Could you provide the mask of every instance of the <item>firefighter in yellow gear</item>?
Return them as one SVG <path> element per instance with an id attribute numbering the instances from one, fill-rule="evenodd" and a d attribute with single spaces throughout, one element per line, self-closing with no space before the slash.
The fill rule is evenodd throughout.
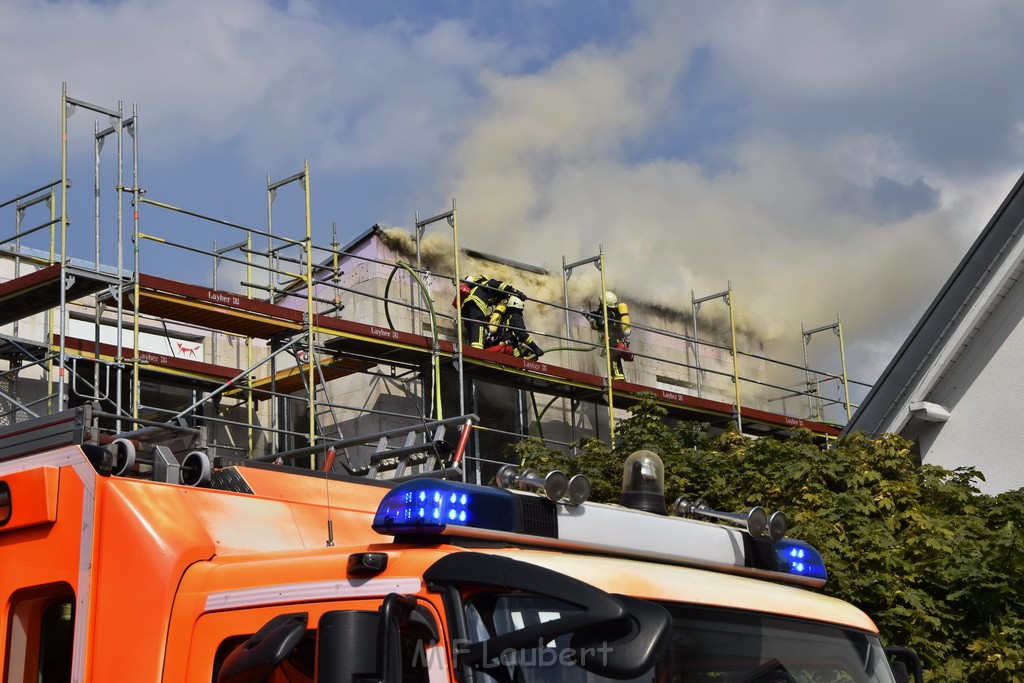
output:
<path id="1" fill-rule="evenodd" d="M 510 284 L 480 275 L 475 275 L 467 278 L 460 287 L 460 292 L 457 298 L 460 304 L 464 330 L 464 341 L 468 341 L 473 348 L 484 349 L 485 332 L 492 326 L 495 332 L 498 324 L 494 320 L 494 314 L 498 314 L 498 321 L 504 313 L 506 300 L 514 293 L 526 298 Z"/>
<path id="2" fill-rule="evenodd" d="M 499 306 L 505 311 L 498 320 L 495 331 L 489 332 L 486 342 L 486 347 L 509 353 L 514 356 L 526 359 L 536 359 L 543 355 L 544 351 L 536 343 L 526 328 L 523 312 L 525 301 L 519 296 L 515 294 L 509 296 L 504 304 Z M 492 314 L 492 321 L 495 321 L 495 314 Z"/>
<path id="3" fill-rule="evenodd" d="M 620 302 L 614 292 L 606 291 L 604 295 L 604 304 L 588 314 L 590 326 L 600 334 L 600 343 L 604 345 L 604 319 L 607 314 L 607 320 L 612 370 L 612 379 L 619 380 L 625 379 L 623 367 L 623 361 L 632 362 L 633 354 L 629 350 L 628 339 L 631 333 L 631 328 L 628 307 L 625 302 Z"/>

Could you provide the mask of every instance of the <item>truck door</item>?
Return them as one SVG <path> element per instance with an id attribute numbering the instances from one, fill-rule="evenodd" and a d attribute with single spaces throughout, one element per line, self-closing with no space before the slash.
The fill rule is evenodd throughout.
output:
<path id="1" fill-rule="evenodd" d="M 324 612 L 343 610 L 359 610 L 376 611 L 382 604 L 380 599 L 366 600 L 347 600 L 342 602 L 278 605 L 248 609 L 231 610 L 202 614 L 195 626 L 184 679 L 190 683 L 207 681 L 217 683 L 230 654 L 275 617 L 286 614 L 306 614 L 307 631 L 266 679 L 268 683 L 313 683 L 316 668 L 317 624 Z M 402 636 L 403 680 L 411 682 L 448 680 L 447 656 L 443 649 L 425 649 L 415 638 Z M 444 621 L 438 608 L 426 599 L 418 599 L 417 604 L 424 608 L 438 628 L 443 628 Z"/>

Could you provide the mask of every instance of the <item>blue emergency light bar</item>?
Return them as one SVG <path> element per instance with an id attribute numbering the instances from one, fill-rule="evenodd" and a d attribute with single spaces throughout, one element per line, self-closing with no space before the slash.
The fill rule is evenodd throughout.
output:
<path id="1" fill-rule="evenodd" d="M 810 544 L 786 537 L 771 543 L 765 535 L 753 540 L 771 545 L 769 553 L 752 553 L 744 548 L 749 532 L 716 523 L 671 517 L 603 504 L 561 505 L 530 494 L 437 479 L 417 479 L 398 484 L 382 499 L 371 525 L 376 532 L 409 540 L 416 537 L 430 539 L 442 535 L 498 540 L 506 542 L 633 557 L 744 574 L 812 586 L 823 586 L 828 578 L 822 557 Z"/>
<path id="2" fill-rule="evenodd" d="M 517 532 L 514 495 L 507 491 L 436 479 L 408 481 L 395 487 L 382 500 L 374 517 L 372 528 L 379 533 L 393 535 L 416 534 L 442 534 L 449 527 L 468 527 L 499 532 Z"/>

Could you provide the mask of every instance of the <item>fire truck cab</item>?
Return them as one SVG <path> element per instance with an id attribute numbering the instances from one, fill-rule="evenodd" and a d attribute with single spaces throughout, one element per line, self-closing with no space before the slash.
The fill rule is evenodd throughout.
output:
<path id="1" fill-rule="evenodd" d="M 680 681 L 890 683 L 907 679 L 906 667 L 892 667 L 871 618 L 851 605 L 812 591 L 828 578 L 821 557 L 811 546 L 780 534 L 781 522 L 757 515 L 702 512 L 742 527 L 585 502 L 585 482 L 537 481 L 535 476 L 509 469 L 500 477 L 505 489 L 423 476 L 395 484 L 256 462 L 241 462 L 202 473 L 198 486 L 142 479 L 125 470 L 117 444 L 90 444 L 66 437 L 83 418 L 74 410 L 0 432 L 0 665 L 4 681 L 26 683 L 138 681 L 237 683 L 247 682 L 452 681 L 499 683 L 546 681 Z M 910 658 L 912 674 L 920 681 L 920 665 Z"/>

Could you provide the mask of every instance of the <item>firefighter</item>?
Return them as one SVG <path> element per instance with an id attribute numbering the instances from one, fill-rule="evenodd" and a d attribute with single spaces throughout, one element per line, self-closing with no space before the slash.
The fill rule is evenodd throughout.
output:
<path id="1" fill-rule="evenodd" d="M 631 362 L 634 358 L 629 349 L 628 339 L 631 333 L 630 319 L 626 302 L 620 302 L 615 294 L 611 291 L 606 291 L 604 295 L 604 305 L 591 312 L 588 316 L 591 328 L 599 332 L 601 344 L 604 345 L 604 318 L 607 314 L 607 320 L 612 366 L 612 379 L 619 380 L 625 379 L 622 361 Z"/>
<path id="2" fill-rule="evenodd" d="M 536 343 L 526 328 L 523 313 L 525 300 L 516 294 L 511 294 L 504 304 L 505 313 L 499 321 L 495 332 L 489 334 L 486 348 L 491 348 L 500 352 L 509 353 L 514 356 L 526 359 L 536 359 L 543 355 L 544 351 Z"/>
<path id="3" fill-rule="evenodd" d="M 457 299 L 460 303 L 464 329 L 464 340 L 468 340 L 473 348 L 484 349 L 485 331 L 489 328 L 498 329 L 494 319 L 494 314 L 498 315 L 499 320 L 503 314 L 505 302 L 511 294 L 517 294 L 525 300 L 524 295 L 509 284 L 480 275 L 475 275 L 468 278 L 461 284 Z"/>

